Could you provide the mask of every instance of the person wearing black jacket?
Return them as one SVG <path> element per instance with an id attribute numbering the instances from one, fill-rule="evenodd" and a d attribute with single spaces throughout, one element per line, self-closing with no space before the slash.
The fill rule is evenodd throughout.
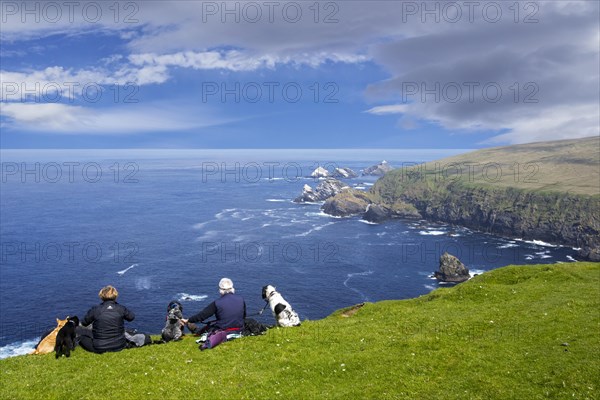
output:
<path id="1" fill-rule="evenodd" d="M 246 316 L 246 305 L 242 296 L 235 294 L 235 290 L 233 286 L 233 282 L 227 278 L 222 278 L 219 283 L 219 292 L 221 296 L 210 304 L 197 314 L 186 320 L 182 320 L 191 330 L 195 330 L 194 322 L 204 322 L 209 318 L 214 315 L 216 320 L 210 324 L 209 330 L 242 330 L 244 327 L 244 320 Z"/>
<path id="2" fill-rule="evenodd" d="M 124 321 L 132 321 L 135 317 L 134 313 L 129 310 L 124 306 L 116 302 L 118 291 L 113 287 L 109 285 L 100 290 L 99 295 L 102 303 L 91 308 L 87 313 L 81 323 L 81 325 L 86 326 L 93 324 L 90 336 L 89 329 L 81 329 L 79 333 L 81 334 L 79 343 L 85 350 L 96 353 L 112 352 L 121 350 L 127 347 L 127 342 L 125 336 L 125 332 Z"/>

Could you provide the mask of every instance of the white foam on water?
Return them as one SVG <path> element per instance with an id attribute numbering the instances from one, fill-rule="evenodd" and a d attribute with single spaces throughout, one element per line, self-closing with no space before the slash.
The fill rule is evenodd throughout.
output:
<path id="1" fill-rule="evenodd" d="M 378 223 L 365 220 L 363 219 L 358 220 L 359 222 L 371 225 L 379 225 Z"/>
<path id="2" fill-rule="evenodd" d="M 221 219 L 223 218 L 225 214 L 230 213 L 237 210 L 237 208 L 233 208 L 231 209 L 225 209 L 220 212 L 214 215 L 216 219 Z"/>
<path id="3" fill-rule="evenodd" d="M 356 276 L 367 276 L 373 274 L 373 271 L 364 271 L 366 272 L 352 273 L 347 274 L 347 277 L 343 283 L 346 287 L 353 291 L 357 293 L 361 296 L 363 301 L 369 301 L 367 296 L 365 294 L 358 290 L 349 286 L 348 284 L 349 280 Z"/>
<path id="4" fill-rule="evenodd" d="M 354 186 L 355 189 L 364 190 L 367 188 L 364 186 Z"/>
<path id="5" fill-rule="evenodd" d="M 571 256 L 569 255 L 566 256 L 566 257 L 569 261 L 576 262 L 577 260 Z"/>
<path id="6" fill-rule="evenodd" d="M 40 336 L 34 339 L 16 342 L 0 347 L 0 359 L 4 359 L 10 357 L 28 354 L 34 350 L 36 346 L 40 339 Z"/>
<path id="7" fill-rule="evenodd" d="M 140 277 L 135 280 L 135 286 L 137 290 L 147 290 L 151 289 L 152 286 L 150 277 Z"/>
<path id="8" fill-rule="evenodd" d="M 339 216 L 334 216 L 327 214 L 321 210 L 322 211 L 316 212 L 307 212 L 303 214 L 308 217 L 314 216 L 331 218 L 335 218 L 340 219 L 345 217 Z"/>
<path id="9" fill-rule="evenodd" d="M 561 246 L 551 244 L 540 240 L 530 240 L 516 239 L 514 240 L 521 241 L 527 243 L 536 245 L 538 246 L 551 247 L 555 248 Z"/>
<path id="10" fill-rule="evenodd" d="M 475 275 L 479 275 L 485 273 L 483 272 L 487 272 L 485 270 L 477 269 L 472 269 L 468 271 L 471 278 L 475 276 Z"/>
<path id="11" fill-rule="evenodd" d="M 205 300 L 208 296 L 209 295 L 196 295 L 185 293 L 181 292 L 183 293 L 178 293 L 177 292 L 176 297 L 178 301 L 201 301 Z"/>
<path id="12" fill-rule="evenodd" d="M 200 241 L 204 240 L 211 239 L 218 236 L 219 235 L 219 231 L 210 230 L 212 231 L 208 231 L 204 232 L 204 235 L 200 236 L 197 239 L 196 237 L 196 241 Z"/>
<path id="13" fill-rule="evenodd" d="M 502 245 L 501 245 L 496 248 L 501 249 L 503 249 L 507 248 L 518 247 L 518 244 L 512 243 L 507 243 Z"/>
<path id="14" fill-rule="evenodd" d="M 195 229 L 201 229 L 207 224 L 216 220 L 209 220 L 211 221 L 207 221 L 194 224 L 193 227 Z"/>
<path id="15" fill-rule="evenodd" d="M 573 247 L 572 250 L 576 251 L 580 251 L 582 249 L 579 247 Z"/>
<path id="16" fill-rule="evenodd" d="M 300 203 L 296 203 L 294 204 L 307 205 L 320 205 L 324 204 L 324 201 L 314 202 L 306 201 L 304 201 Z"/>
<path id="17" fill-rule="evenodd" d="M 313 232 L 322 230 L 324 228 L 331 225 L 335 224 L 335 222 L 329 222 L 327 223 L 322 225 L 316 226 L 312 228 L 305 232 L 298 234 L 297 234 L 293 236 L 299 237 L 303 237 L 308 235 Z"/>
<path id="18" fill-rule="evenodd" d="M 428 284 L 423 285 L 425 288 L 431 291 L 436 289 L 436 287 L 432 285 Z"/>
<path id="19" fill-rule="evenodd" d="M 281 199 L 266 199 L 267 202 L 286 202 L 289 200 Z"/>
<path id="20" fill-rule="evenodd" d="M 137 264 L 132 264 L 132 265 L 125 269 L 117 272 L 120 276 L 123 276 L 126 272 L 135 267 L 139 265 Z"/>
<path id="21" fill-rule="evenodd" d="M 426 231 L 422 230 L 418 232 L 421 235 L 432 235 L 436 236 L 438 235 L 442 235 L 446 233 L 445 231 L 435 230 L 428 230 Z"/>

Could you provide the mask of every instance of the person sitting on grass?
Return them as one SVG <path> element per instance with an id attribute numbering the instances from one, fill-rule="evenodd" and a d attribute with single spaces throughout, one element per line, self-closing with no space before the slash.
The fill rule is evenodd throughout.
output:
<path id="1" fill-rule="evenodd" d="M 242 296 L 236 294 L 231 279 L 227 278 L 222 278 L 219 283 L 219 293 L 222 296 L 211 303 L 201 311 L 188 319 L 181 320 L 187 325 L 189 329 L 195 333 L 201 333 L 208 332 L 209 336 L 214 333 L 219 332 L 241 332 L 244 327 L 244 320 L 246 316 L 246 305 Z M 196 322 L 207 323 L 204 321 L 215 315 L 215 320 L 210 322 L 201 330 L 197 330 Z"/>
<path id="2" fill-rule="evenodd" d="M 129 310 L 124 306 L 116 302 L 118 295 L 117 289 L 110 285 L 100 289 L 99 296 L 102 303 L 91 308 L 87 313 L 81 323 L 81 325 L 86 326 L 93 324 L 91 331 L 84 328 L 78 329 L 79 336 L 79 343 L 85 350 L 96 353 L 120 351 L 128 346 L 125 333 L 124 321 L 133 321 L 135 317 L 134 313 Z"/>

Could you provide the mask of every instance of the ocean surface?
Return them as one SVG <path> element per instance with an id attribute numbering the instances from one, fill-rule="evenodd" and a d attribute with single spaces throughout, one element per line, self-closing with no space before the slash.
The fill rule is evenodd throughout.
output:
<path id="1" fill-rule="evenodd" d="M 113 284 L 120 293 L 118 301 L 132 310 L 137 318 L 127 326 L 149 333 L 159 333 L 163 326 L 168 302 L 173 299 L 182 301 L 186 317 L 196 313 L 218 295 L 217 284 L 221 276 L 233 279 L 237 292 L 246 298 L 248 314 L 257 313 L 263 306 L 261 287 L 272 283 L 304 319 L 320 319 L 338 309 L 361 302 L 410 298 L 423 295 L 441 285 L 431 277 L 444 250 L 459 257 L 474 275 L 509 264 L 574 262 L 575 249 L 534 241 L 499 237 L 451 225 L 420 220 L 395 220 L 376 225 L 357 218 L 334 218 L 320 212 L 320 204 L 293 204 L 305 184 L 315 187 L 320 180 L 308 177 L 316 167 L 349 167 L 357 172 L 385 159 L 393 166 L 426 161 L 465 152 L 462 150 L 190 150 L 172 151 L 148 150 L 54 151 L 2 150 L 2 178 L 0 194 L 0 359 L 31 351 L 43 333 L 55 325 L 55 319 L 73 315 L 83 317 L 88 309 L 99 302 L 97 293 L 104 285 Z M 367 189 L 377 180 L 373 176 L 345 180 L 349 186 Z M 269 312 L 254 317 L 266 323 L 274 323 Z"/>

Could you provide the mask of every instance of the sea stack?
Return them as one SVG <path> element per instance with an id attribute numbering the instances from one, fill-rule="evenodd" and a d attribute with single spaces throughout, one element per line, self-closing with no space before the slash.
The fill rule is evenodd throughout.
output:
<path id="1" fill-rule="evenodd" d="M 387 162 L 388 161 L 383 160 L 382 162 L 376 165 L 374 165 L 363 170 L 362 175 L 365 176 L 382 176 L 393 169 Z"/>
<path id="2" fill-rule="evenodd" d="M 468 280 L 470 276 L 469 271 L 463 263 L 456 257 L 446 252 L 440 257 L 439 264 L 439 271 L 434 271 L 434 277 L 440 281 L 445 282 L 456 282 L 454 283 L 462 282 Z"/>
<path id="3" fill-rule="evenodd" d="M 309 185 L 304 185 L 302 194 L 295 199 L 294 202 L 299 203 L 311 203 L 323 201 L 349 188 L 346 184 L 338 180 L 332 178 L 328 178 L 323 181 L 314 189 Z"/>
<path id="4" fill-rule="evenodd" d="M 319 166 L 311 173 L 310 177 L 315 178 L 324 178 L 329 176 L 329 172 L 324 168 L 320 166 Z"/>

